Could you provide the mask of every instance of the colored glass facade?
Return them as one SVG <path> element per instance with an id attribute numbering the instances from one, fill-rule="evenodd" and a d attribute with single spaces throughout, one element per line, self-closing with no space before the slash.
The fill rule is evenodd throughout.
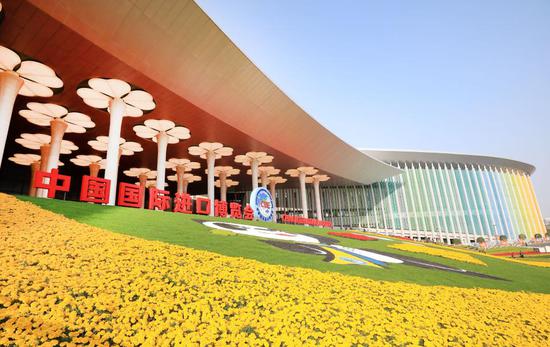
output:
<path id="1" fill-rule="evenodd" d="M 403 174 L 366 186 L 326 186 L 321 188 L 321 198 L 323 209 L 323 219 L 331 220 L 335 226 L 356 228 L 360 227 L 387 231 L 398 235 L 446 241 L 459 238 L 463 242 L 474 242 L 477 237 L 482 236 L 487 239 L 495 239 L 501 235 L 506 235 L 509 240 L 517 239 L 519 234 L 525 234 L 529 239 L 538 233 L 545 234 L 545 228 L 533 187 L 528 173 L 508 168 L 466 164 L 419 162 L 394 162 L 388 163 L 403 170 Z M 278 189 L 276 203 L 282 213 L 301 213 L 299 189 Z M 315 216 L 313 190 L 308 188 L 308 196 L 309 216 Z"/>

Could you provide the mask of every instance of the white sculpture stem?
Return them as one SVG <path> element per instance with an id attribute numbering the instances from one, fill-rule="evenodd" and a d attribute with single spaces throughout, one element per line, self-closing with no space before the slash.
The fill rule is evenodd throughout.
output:
<path id="1" fill-rule="evenodd" d="M 210 216 L 214 215 L 214 179 L 215 157 L 215 153 L 209 150 L 206 154 L 208 174 L 207 180 L 208 194 L 208 198 L 210 201 Z"/>
<path id="2" fill-rule="evenodd" d="M 97 163 L 90 163 L 89 166 L 90 176 L 93 177 L 98 177 L 98 174 L 100 169 L 100 165 Z"/>
<path id="3" fill-rule="evenodd" d="M 157 157 L 157 171 L 156 188 L 160 190 L 164 190 L 165 186 L 166 156 L 168 141 L 168 135 L 164 132 L 160 132 L 156 135 L 157 141 L 157 150 L 158 148 Z"/>
<path id="4" fill-rule="evenodd" d="M 105 174 L 105 179 L 109 179 L 111 183 L 110 188 L 109 200 L 108 205 L 114 205 L 116 200 L 117 182 L 118 170 L 119 148 L 121 126 L 125 111 L 125 103 L 119 98 L 115 98 L 110 101 L 110 115 L 109 136 L 107 150 Z"/>
<path id="5" fill-rule="evenodd" d="M 315 200 L 316 208 L 316 212 L 317 218 L 318 220 L 322 220 L 321 202 L 320 199 L 320 191 L 319 187 L 320 183 L 316 178 L 313 183 L 314 189 Z"/>
<path id="6" fill-rule="evenodd" d="M 147 175 L 145 174 L 141 174 L 137 177 L 139 178 L 140 189 L 142 190 L 143 196 L 142 202 L 140 208 L 144 208 L 146 189 Z"/>
<path id="7" fill-rule="evenodd" d="M 187 180 L 183 180 L 182 185 L 182 193 L 187 193 L 188 187 L 189 182 Z"/>
<path id="8" fill-rule="evenodd" d="M 40 162 L 36 161 L 36 162 L 31 163 L 30 167 L 31 169 L 31 174 L 29 190 L 29 196 L 36 196 L 36 188 L 34 187 L 35 179 L 35 175 L 36 171 L 38 171 L 40 167 Z"/>
<path id="9" fill-rule="evenodd" d="M 276 223 L 277 222 L 276 205 L 276 192 L 275 188 L 276 186 L 276 182 L 272 181 L 270 181 L 269 184 L 269 189 L 272 197 L 273 205 L 273 217 L 272 221 Z"/>
<path id="10" fill-rule="evenodd" d="M 51 133 L 50 150 L 49 155 L 47 161 L 46 171 L 49 172 L 53 169 L 58 167 L 59 158 L 60 154 L 63 137 L 68 125 L 65 121 L 60 119 L 54 118 L 50 123 Z"/>
<path id="11" fill-rule="evenodd" d="M 306 175 L 304 172 L 300 172 L 299 178 L 300 184 L 301 200 L 303 212 L 303 216 L 304 218 L 308 218 L 307 198 L 306 191 L 306 183 L 305 181 Z"/>
<path id="12" fill-rule="evenodd" d="M 262 187 L 266 188 L 268 184 L 268 175 L 266 171 L 263 171 L 260 173 L 261 177 L 261 181 Z"/>
<path id="13" fill-rule="evenodd" d="M 252 159 L 251 161 L 251 165 L 252 185 L 252 190 L 255 190 L 257 187 L 258 189 L 258 171 L 259 161 L 256 159 Z"/>
<path id="14" fill-rule="evenodd" d="M 226 172 L 220 172 L 219 176 L 220 184 L 220 197 L 221 201 L 227 201 L 227 183 L 226 179 L 227 175 Z"/>
<path id="15" fill-rule="evenodd" d="M 182 166 L 177 166 L 176 168 L 177 188 L 177 192 L 181 194 L 182 193 L 186 193 L 186 186 L 184 190 L 184 178 L 185 168 Z"/>
<path id="16" fill-rule="evenodd" d="M 0 72 L 0 165 L 3 158 L 3 154 L 7 137 L 14 104 L 19 91 L 23 84 L 23 80 L 15 72 L 9 71 Z"/>
<path id="17" fill-rule="evenodd" d="M 41 158 L 40 165 L 40 171 L 45 172 L 47 167 L 47 162 L 49 155 L 50 150 L 50 146 L 49 144 L 45 144 L 40 147 Z M 37 197 L 46 197 L 47 193 L 48 192 L 44 189 L 40 188 L 41 189 L 37 189 L 36 194 Z"/>

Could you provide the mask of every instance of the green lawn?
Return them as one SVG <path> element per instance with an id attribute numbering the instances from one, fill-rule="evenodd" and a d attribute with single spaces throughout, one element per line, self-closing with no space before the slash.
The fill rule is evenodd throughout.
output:
<path id="1" fill-rule="evenodd" d="M 324 262 L 320 256 L 295 253 L 274 247 L 263 242 L 258 238 L 243 235 L 229 236 L 212 233 L 209 229 L 192 219 L 222 220 L 221 218 L 128 208 L 96 205 L 86 203 L 18 196 L 20 200 L 30 201 L 48 210 L 59 213 L 83 223 L 103 228 L 115 232 L 152 240 L 156 240 L 188 247 L 207 250 L 230 256 L 251 258 L 267 263 L 310 268 L 322 271 L 332 271 L 379 280 L 402 281 L 430 285 L 444 285 L 466 287 L 480 287 L 550 293 L 550 268 L 542 268 L 508 262 L 479 255 L 478 258 L 485 262 L 488 266 L 475 265 L 434 256 L 406 252 L 386 247 L 401 241 L 363 241 L 341 238 L 327 235 L 328 229 L 268 223 L 241 221 L 242 224 L 255 224 L 290 232 L 322 235 L 332 237 L 339 240 L 341 245 L 360 248 L 364 248 L 413 257 L 455 267 L 499 277 L 508 280 L 503 281 L 473 277 L 459 274 L 398 264 L 391 265 L 384 269 L 353 265 L 341 265 Z"/>

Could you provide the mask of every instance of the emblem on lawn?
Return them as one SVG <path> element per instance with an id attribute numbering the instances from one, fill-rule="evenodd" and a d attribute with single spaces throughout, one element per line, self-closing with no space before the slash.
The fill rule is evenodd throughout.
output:
<path id="1" fill-rule="evenodd" d="M 250 205 L 254 212 L 254 217 L 257 219 L 268 222 L 273 220 L 273 199 L 270 193 L 265 187 L 260 187 L 253 190 L 250 199 Z"/>

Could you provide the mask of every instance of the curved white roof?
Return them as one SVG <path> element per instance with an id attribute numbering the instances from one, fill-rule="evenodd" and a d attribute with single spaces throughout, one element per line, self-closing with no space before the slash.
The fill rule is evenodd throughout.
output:
<path id="1" fill-rule="evenodd" d="M 533 165 L 515 160 L 484 155 L 477 155 L 453 153 L 422 151 L 400 150 L 360 149 L 365 154 L 374 157 L 387 163 L 394 162 L 431 162 L 448 163 L 487 166 L 506 168 L 523 171 L 530 175 L 534 173 L 535 169 Z"/>

